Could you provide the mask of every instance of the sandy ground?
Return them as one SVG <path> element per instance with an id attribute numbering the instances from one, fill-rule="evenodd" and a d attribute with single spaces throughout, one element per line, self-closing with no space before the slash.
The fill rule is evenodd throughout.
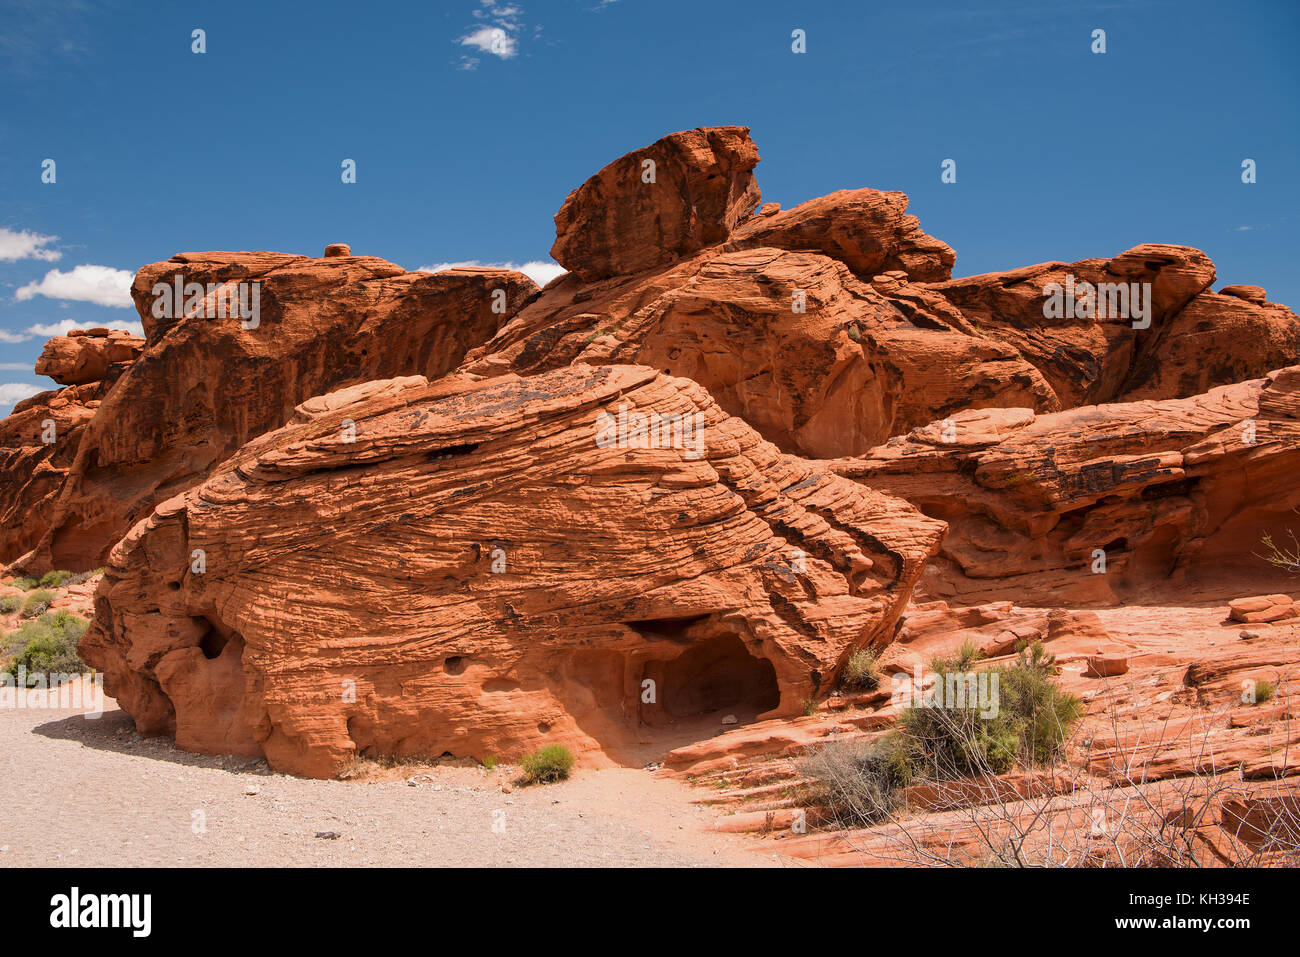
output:
<path id="1" fill-rule="evenodd" d="M 128 717 L 109 700 L 104 716 L 92 721 L 71 710 L 0 710 L 0 866 L 699 866 L 777 866 L 794 864 L 746 838 L 707 830 L 717 813 L 689 802 L 699 795 L 686 785 L 637 769 L 581 771 L 562 784 L 500 790 L 510 772 L 453 767 L 391 769 L 382 780 L 323 781 L 299 779 L 270 772 L 264 762 L 186 754 L 162 739 L 140 739 Z M 316 837 L 317 832 L 335 832 L 338 838 Z"/>

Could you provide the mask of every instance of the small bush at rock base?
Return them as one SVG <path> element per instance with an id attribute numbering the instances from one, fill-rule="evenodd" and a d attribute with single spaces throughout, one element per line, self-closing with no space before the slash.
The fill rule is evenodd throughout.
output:
<path id="1" fill-rule="evenodd" d="M 840 687 L 847 691 L 875 690 L 879 684 L 879 674 L 877 666 L 877 653 L 875 649 L 863 648 L 851 653 L 840 675 Z"/>
<path id="2" fill-rule="evenodd" d="M 51 591 L 39 590 L 28 594 L 23 604 L 20 614 L 22 618 L 29 619 L 35 618 L 47 612 L 51 604 L 56 597 Z"/>
<path id="3" fill-rule="evenodd" d="M 568 748 L 558 745 L 549 745 L 523 756 L 519 763 L 524 773 L 524 784 L 542 783 L 551 783 L 568 778 L 576 759 Z"/>

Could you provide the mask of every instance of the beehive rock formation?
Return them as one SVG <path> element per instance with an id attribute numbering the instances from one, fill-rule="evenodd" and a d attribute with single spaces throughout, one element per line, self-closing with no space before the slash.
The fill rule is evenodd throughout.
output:
<path id="1" fill-rule="evenodd" d="M 929 422 L 936 415 L 972 406 L 1020 405 L 1056 409 L 1052 392 L 1036 369 L 1011 347 L 976 335 L 953 310 L 942 312 L 942 300 L 891 298 L 855 277 L 843 263 L 823 255 L 761 247 L 701 254 L 655 274 L 586 285 L 569 275 L 553 282 L 489 343 L 471 352 L 464 369 L 472 374 L 532 373 L 569 364 L 638 363 L 692 378 L 705 386 L 728 412 L 743 418 L 786 451 L 824 457 L 862 452 L 900 430 Z M 797 296 L 803 312 L 792 311 Z"/>
<path id="2" fill-rule="evenodd" d="M 540 290 L 522 274 L 478 267 L 423 275 L 331 242 L 321 258 L 266 252 L 186 253 L 141 269 L 132 288 L 146 340 L 91 331 L 50 341 L 38 368 L 67 387 L 20 403 L 0 427 L 1 559 L 26 572 L 107 567 L 83 650 L 143 732 L 173 734 L 184 749 L 266 756 L 276 769 L 326 776 L 357 755 L 512 757 L 543 743 L 567 743 L 590 761 L 638 762 L 713 736 L 723 715 L 785 717 L 826 693 L 852 648 L 891 643 L 910 592 L 953 609 L 1040 602 L 1032 620 L 1074 615 L 1058 606 L 1150 601 L 1213 581 L 1224 600 L 1290 590 L 1265 578 L 1260 537 L 1300 525 L 1300 320 L 1257 285 L 1222 285 L 1209 256 L 1193 247 L 1146 243 L 1116 254 L 954 278 L 954 250 L 923 230 L 902 192 L 845 189 L 789 207 L 759 202 L 757 148 L 743 126 L 676 132 L 609 164 L 568 195 L 556 216 L 555 258 L 569 271 Z M 631 414 L 703 418 L 703 428 L 677 444 L 599 442 L 598 422 L 621 433 Z M 1126 649 L 1080 650 L 1111 672 Z M 256 321 L 226 309 L 257 288 Z M 1003 652 L 1023 636 L 1010 627 L 985 636 Z M 202 287 L 161 309 L 158 288 Z M 59 443 L 41 442 L 39 429 L 52 418 Z"/>
<path id="3" fill-rule="evenodd" d="M 853 647 L 884 642 L 944 528 L 902 503 L 779 452 L 740 420 L 727 416 L 698 384 L 643 367 L 580 367 L 530 377 L 375 382 L 306 402 L 290 424 L 251 442 L 200 486 L 163 504 L 116 547 L 97 597 L 97 620 L 82 650 L 145 733 L 172 733 L 187 750 L 264 754 L 276 769 L 327 776 L 356 754 L 515 755 L 541 744 L 561 742 L 582 752 L 625 757 L 641 742 L 733 714 L 793 714 L 824 686 Z"/>

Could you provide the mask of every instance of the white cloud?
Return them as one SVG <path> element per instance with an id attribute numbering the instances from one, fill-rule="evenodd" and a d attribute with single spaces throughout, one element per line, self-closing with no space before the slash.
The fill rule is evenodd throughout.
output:
<path id="1" fill-rule="evenodd" d="M 475 260 L 473 261 L 447 262 L 420 267 L 415 271 L 420 271 L 433 273 L 459 267 L 480 267 L 506 269 L 522 272 L 540 286 L 544 286 L 552 280 L 568 271 L 553 261 L 531 261 L 521 264 L 511 262 L 497 263 L 487 263 Z"/>
<path id="2" fill-rule="evenodd" d="M 69 318 L 56 323 L 34 324 L 21 331 L 0 330 L 0 343 L 21 343 L 36 339 L 43 339 L 66 334 L 69 330 L 81 328 L 93 328 L 97 324 L 80 320 L 75 320 Z M 144 337 L 143 325 L 137 320 L 121 322 L 114 321 L 110 328 L 124 329 L 139 337 Z"/>
<path id="3" fill-rule="evenodd" d="M 131 272 L 98 265 L 85 264 L 74 267 L 71 271 L 50 270 L 39 282 L 33 282 L 19 288 L 15 294 L 15 300 L 24 301 L 38 295 L 60 300 L 81 301 L 112 307 L 129 307 L 133 305 L 129 291 L 134 277 Z"/>
<path id="4" fill-rule="evenodd" d="M 42 386 L 24 383 L 0 383 L 0 408 L 6 408 L 12 406 L 19 401 L 48 390 Z"/>
<path id="5" fill-rule="evenodd" d="M 521 18 L 523 11 L 522 6 L 506 3 L 499 3 L 495 0 L 480 0 L 480 7 L 472 14 L 479 23 L 455 41 L 461 45 L 471 47 L 484 54 L 489 54 L 502 59 L 513 59 L 518 53 L 518 37 L 523 26 Z M 480 61 L 478 56 L 466 55 L 461 57 L 459 68 L 463 70 L 475 70 Z"/>
<path id="6" fill-rule="evenodd" d="M 483 26 L 460 39 L 461 45 L 474 47 L 485 53 L 489 53 L 503 59 L 510 59 L 517 55 L 518 44 L 516 39 L 500 27 L 492 26 Z"/>
<path id="7" fill-rule="evenodd" d="M 0 261 L 15 261 L 25 259 L 34 259 L 46 261 L 55 261 L 61 258 L 62 253 L 56 250 L 42 248 L 58 239 L 58 236 L 45 236 L 26 230 L 15 231 L 0 226 Z"/>
<path id="8" fill-rule="evenodd" d="M 0 371 L 27 371 L 31 368 L 30 364 L 22 363 L 5 362 L 0 364 Z"/>

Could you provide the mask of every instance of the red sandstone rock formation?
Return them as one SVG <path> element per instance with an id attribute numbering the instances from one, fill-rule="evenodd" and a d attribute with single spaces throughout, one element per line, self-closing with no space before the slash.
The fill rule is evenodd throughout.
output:
<path id="1" fill-rule="evenodd" d="M 604 167 L 570 194 L 555 217 L 556 239 L 550 253 L 556 261 L 587 282 L 667 264 L 725 240 L 737 223 L 749 216 L 759 202 L 760 192 L 752 172 L 760 157 L 746 127 L 700 128 L 671 134 Z"/>
<path id="2" fill-rule="evenodd" d="M 327 776 L 356 754 L 512 756 L 554 741 L 591 753 L 625 758 L 641 743 L 714 728 L 724 713 L 794 715 L 855 646 L 886 642 L 925 561 L 934 551 L 944 528 L 907 505 L 778 452 L 741 421 L 726 415 L 700 386 L 644 367 L 569 367 L 530 378 L 500 377 L 475 384 L 460 376 L 427 386 L 421 378 L 376 382 L 308 401 L 286 427 L 252 441 L 198 487 L 161 505 L 115 548 L 97 598 L 97 623 L 80 647 L 144 733 L 172 733 L 187 750 L 264 754 L 276 769 Z M 637 416 L 659 417 L 638 439 Z"/>
<path id="3" fill-rule="evenodd" d="M 940 556 L 926 579 L 926 588 L 939 595 L 984 601 L 1007 597 L 1021 602 L 1110 601 L 1157 586 L 1173 587 L 1211 578 L 1226 587 L 1230 581 L 1257 581 L 1271 570 L 1260 556 L 1262 533 L 1296 524 L 1295 508 L 1300 507 L 1300 367 L 1290 367 L 1257 380 L 1217 388 L 1189 399 L 1117 403 L 1037 416 L 1027 410 L 987 410 L 962 413 L 899 437 L 861 457 L 828 463 L 836 472 L 905 498 L 951 526 Z"/>
<path id="4" fill-rule="evenodd" d="M 588 285 L 570 275 L 553 282 L 488 344 L 470 353 L 464 369 L 472 374 L 531 373 L 570 364 L 639 363 L 704 384 L 727 411 L 743 418 L 785 451 L 822 457 L 859 453 L 900 431 L 963 408 L 1022 405 L 1049 410 L 1057 408 L 1051 391 L 1035 368 L 1008 346 L 979 336 L 940 298 L 913 286 L 892 298 L 854 277 L 843 263 L 822 255 L 762 247 L 741 251 L 711 251 L 658 272 Z"/>
<path id="5" fill-rule="evenodd" d="M 254 437 L 282 425 L 302 400 L 344 385 L 404 374 L 439 377 L 457 366 L 468 349 L 485 341 L 538 291 L 522 273 L 465 267 L 436 274 L 412 273 L 376 257 L 333 256 L 318 259 L 281 253 L 185 253 L 141 269 L 131 290 L 148 337 L 145 353 L 108 391 L 87 430 L 57 502 L 50 506 L 51 526 L 23 564 L 32 569 L 95 567 L 102 564 L 113 544 L 160 501 L 203 480 L 213 468 Z M 188 293 L 156 310 L 155 284 L 170 288 L 203 285 L 202 302 L 187 303 Z M 241 321 L 237 311 L 242 284 L 257 283 L 257 323 Z M 244 286 L 246 306 L 254 304 L 250 286 Z"/>
<path id="6" fill-rule="evenodd" d="M 18 402 L 9 416 L 0 421 L 0 561 L 12 560 L 32 549 L 48 531 L 55 502 L 65 483 L 86 428 L 98 408 L 106 383 L 91 382 L 37 395 Z"/>
<path id="7" fill-rule="evenodd" d="M 839 191 L 781 212 L 773 203 L 748 216 L 758 198 L 751 171 L 758 155 L 743 128 L 676 133 L 611 164 L 568 197 L 557 218 L 556 258 L 571 269 L 485 346 L 472 352 L 466 369 L 474 374 L 531 373 L 571 363 L 636 362 L 692 377 L 708 388 L 728 412 L 743 417 L 787 452 L 818 457 L 859 454 L 887 438 L 962 409 L 1029 407 L 1040 413 L 1123 399 L 1187 397 L 1300 361 L 1300 321 L 1283 306 L 1256 304 L 1253 288 L 1240 298 L 1209 293 L 1216 271 L 1206 254 L 1188 247 L 1146 243 L 1108 259 L 1040 265 L 952 280 L 953 251 L 921 230 L 902 193 L 863 189 Z M 644 183 L 637 172 L 653 158 L 659 181 Z M 1051 284 L 1067 290 L 1053 311 Z"/>
<path id="8" fill-rule="evenodd" d="M 35 365 L 37 375 L 46 375 L 62 385 L 78 385 L 101 381 L 108 375 L 109 367 L 114 363 L 134 361 L 142 352 L 144 341 L 122 330 L 95 329 L 87 331 L 74 330 L 63 336 L 49 339 Z"/>
<path id="9" fill-rule="evenodd" d="M 868 282 L 877 275 L 898 270 L 915 282 L 942 281 L 950 278 L 956 255 L 948 245 L 922 231 L 917 217 L 905 214 L 909 200 L 903 192 L 863 189 L 838 191 L 801 204 L 789 210 L 750 219 L 732 233 L 728 245 L 735 248 L 772 247 L 795 251 L 817 252 L 843 262 L 858 277 Z"/>
<path id="10" fill-rule="evenodd" d="M 0 426 L 1 557 L 34 571 L 109 563 L 84 651 L 144 733 L 171 733 L 185 749 L 267 756 L 276 768 L 324 776 L 355 754 L 512 756 L 543 743 L 566 742 L 595 761 L 669 757 L 673 766 L 734 767 L 736 754 L 805 747 L 827 732 L 816 718 L 784 720 L 828 690 L 851 648 L 883 644 L 882 668 L 902 669 L 968 640 L 995 657 L 1028 640 L 1050 641 L 1072 683 L 1145 678 L 1154 656 L 1112 639 L 1098 615 L 1059 607 L 1137 599 L 1211 582 L 1226 597 L 1278 589 L 1258 555 L 1262 533 L 1300 525 L 1300 330 L 1296 317 L 1255 286 L 1223 286 L 1200 250 L 1146 243 L 1115 256 L 952 279 L 953 250 L 923 232 L 903 193 L 848 189 L 786 209 L 759 202 L 756 147 L 741 126 L 679 132 L 611 163 L 570 194 L 556 216 L 555 258 L 571 271 L 541 292 L 523 275 L 479 268 L 417 275 L 334 242 L 320 259 L 261 252 L 184 254 L 140 270 L 132 290 L 147 342 L 91 332 L 51 340 L 38 369 L 71 386 L 21 403 Z M 1284 641 L 1253 636 L 1231 654 L 1197 646 L 1197 665 L 1166 701 L 1221 701 L 1293 660 Z M 704 416 L 703 453 L 595 442 L 596 414 L 631 412 Z M 1279 595 L 1233 603 L 1230 614 L 1267 630 L 1292 620 Z M 1278 769 L 1272 746 L 1243 732 L 1230 754 L 1261 773 Z M 838 696 L 836 733 L 882 728 L 888 715 L 851 713 Z M 1192 745 L 1152 766 L 1156 776 L 1185 774 L 1199 761 Z M 1095 290 L 1090 306 L 1052 307 L 1050 286 Z M 258 287 L 256 323 L 240 322 L 241 291 Z M 36 425 L 54 418 L 61 444 L 35 445 Z M 713 739 L 726 713 L 756 725 Z M 157 283 L 179 290 L 171 309 L 158 309 Z M 925 601 L 900 617 L 914 584 Z M 1116 315 L 1120 287 L 1140 297 Z"/>

